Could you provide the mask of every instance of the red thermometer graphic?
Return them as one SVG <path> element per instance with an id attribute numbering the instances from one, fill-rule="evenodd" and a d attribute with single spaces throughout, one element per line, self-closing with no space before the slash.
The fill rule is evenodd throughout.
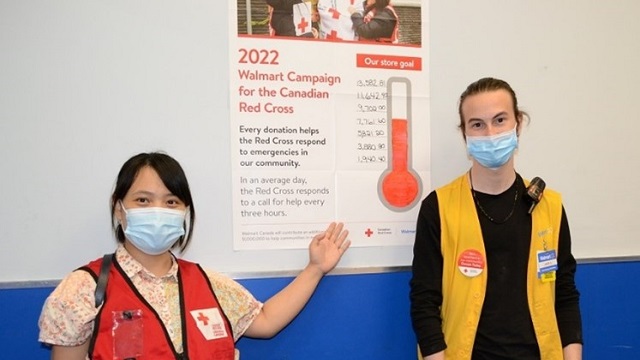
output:
<path id="1" fill-rule="evenodd" d="M 381 175 L 378 182 L 378 195 L 385 206 L 394 211 L 403 211 L 412 208 L 420 199 L 422 188 L 421 180 L 418 175 L 412 168 L 410 141 L 411 126 L 411 83 L 407 78 L 393 77 L 387 81 L 387 116 L 389 145 L 388 150 L 388 167 Z"/>

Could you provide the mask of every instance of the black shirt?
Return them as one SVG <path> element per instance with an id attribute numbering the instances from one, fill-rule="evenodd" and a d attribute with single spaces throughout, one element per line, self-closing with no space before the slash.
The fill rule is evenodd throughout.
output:
<path id="1" fill-rule="evenodd" d="M 526 286 L 532 223 L 528 210 L 531 203 L 526 199 L 524 182 L 519 174 L 510 188 L 497 196 L 475 192 L 476 208 L 479 217 L 486 253 L 488 280 L 485 299 L 473 349 L 473 359 L 540 359 L 539 351 L 528 307 Z M 411 284 L 411 318 L 421 351 L 424 356 L 444 350 L 446 346 L 442 332 L 440 308 L 442 301 L 442 257 L 440 245 L 441 229 L 437 195 L 433 190 L 422 203 L 417 222 Z M 563 346 L 573 343 L 582 343 L 582 337 L 579 298 L 574 279 L 576 263 L 571 253 L 571 239 L 566 215 L 563 207 L 558 249 L 558 270 L 556 274 L 556 316 Z"/>

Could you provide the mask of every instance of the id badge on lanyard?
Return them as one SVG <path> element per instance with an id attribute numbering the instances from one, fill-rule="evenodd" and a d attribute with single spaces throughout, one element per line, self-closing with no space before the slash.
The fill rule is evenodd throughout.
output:
<path id="1" fill-rule="evenodd" d="M 143 353 L 143 327 L 142 310 L 136 310 L 112 311 L 113 325 L 112 332 L 114 360 L 133 360 L 141 358 Z"/>

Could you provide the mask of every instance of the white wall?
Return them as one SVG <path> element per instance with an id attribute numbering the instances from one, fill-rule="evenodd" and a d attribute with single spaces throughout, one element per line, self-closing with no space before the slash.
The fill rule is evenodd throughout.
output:
<path id="1" fill-rule="evenodd" d="M 297 269 L 306 262 L 306 251 L 233 252 L 231 240 L 228 75 L 228 19 L 228 3 L 221 1 L 174 1 L 0 0 L 0 244 L 0 282 L 58 279 L 76 267 L 115 248 L 108 217 L 108 199 L 117 171 L 124 160 L 138 152 L 162 149 L 181 161 L 190 179 L 198 213 L 195 239 L 186 256 L 218 270 L 233 273 Z M 635 186 L 639 175 L 640 153 L 640 123 L 636 111 L 640 59 L 639 24 L 640 3 L 632 0 L 614 2 L 488 1 L 431 0 L 429 26 L 431 44 L 425 44 L 431 62 L 432 184 L 439 187 L 469 167 L 457 125 L 457 98 L 467 84 L 483 76 L 497 76 L 509 81 L 518 93 L 520 104 L 533 119 L 522 135 L 516 167 L 527 178 L 539 176 L 563 194 L 574 240 L 574 251 L 579 259 L 640 255 L 638 222 L 640 193 Z M 365 248 L 349 252 L 347 263 L 365 267 L 372 258 L 377 266 L 407 265 L 407 249 Z"/>

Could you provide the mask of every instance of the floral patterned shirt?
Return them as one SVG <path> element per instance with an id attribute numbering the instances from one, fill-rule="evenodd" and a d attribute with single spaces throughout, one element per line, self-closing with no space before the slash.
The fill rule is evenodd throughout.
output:
<path id="1" fill-rule="evenodd" d="M 38 341 L 52 345 L 73 346 L 84 344 L 91 337 L 95 318 L 100 308 L 96 308 L 94 294 L 97 283 L 87 271 L 74 271 L 65 277 L 45 301 L 39 320 L 40 333 Z M 166 276 L 158 277 L 148 271 L 128 253 L 121 244 L 116 251 L 116 260 L 141 294 L 160 316 L 177 351 L 182 352 L 182 335 L 177 272 L 179 267 L 175 261 Z M 257 316 L 263 305 L 239 283 L 219 273 L 205 270 L 215 292 L 220 305 L 230 322 L 235 342 L 241 337 Z M 239 360 L 239 353 L 236 348 L 235 359 Z"/>

